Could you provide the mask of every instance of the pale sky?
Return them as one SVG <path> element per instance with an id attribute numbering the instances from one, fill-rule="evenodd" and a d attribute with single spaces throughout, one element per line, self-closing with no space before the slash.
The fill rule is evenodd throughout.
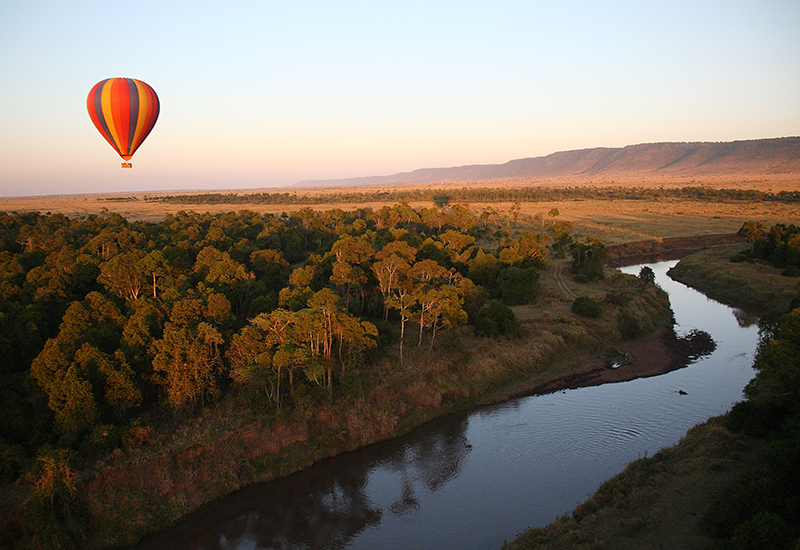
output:
<path id="1" fill-rule="evenodd" d="M 800 0 L 608 0 L 363 2 L 251 1 L 37 1 L 0 0 L 0 196 L 196 189 L 239 189 L 290 185 L 301 180 L 395 174 L 420 168 L 500 163 L 564 150 L 668 141 L 727 141 L 800 135 Z M 162 105 L 159 120 L 127 170 L 93 125 L 86 111 L 86 95 L 97 81 L 116 76 L 140 79 L 154 87 Z"/>

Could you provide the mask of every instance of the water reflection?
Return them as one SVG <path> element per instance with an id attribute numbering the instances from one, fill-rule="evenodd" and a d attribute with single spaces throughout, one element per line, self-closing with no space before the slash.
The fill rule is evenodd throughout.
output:
<path id="1" fill-rule="evenodd" d="M 349 542 L 369 527 L 379 524 L 386 515 L 400 517 L 417 512 L 421 506 L 419 494 L 430 495 L 459 475 L 471 448 L 465 435 L 467 417 L 459 416 L 432 422 L 428 429 L 358 451 L 358 457 L 355 461 L 350 453 L 322 462 L 305 471 L 268 483 L 248 487 L 223 499 L 200 517 L 191 517 L 170 530 L 168 537 L 163 533 L 148 537 L 134 548 L 212 550 L 243 549 L 337 549 L 347 547 Z"/>

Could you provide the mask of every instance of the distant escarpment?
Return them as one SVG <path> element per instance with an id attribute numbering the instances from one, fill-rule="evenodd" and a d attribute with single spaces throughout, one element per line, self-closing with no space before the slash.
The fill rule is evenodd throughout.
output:
<path id="1" fill-rule="evenodd" d="M 737 174 L 775 174 L 800 173 L 800 137 L 780 138 L 726 142 L 660 143 L 632 145 L 620 148 L 597 148 L 560 152 L 541 157 L 512 160 L 504 164 L 421 169 L 387 176 L 374 176 L 332 180 L 315 180 L 299 182 L 297 186 L 340 186 L 413 184 L 437 182 L 462 182 L 510 179 L 586 178 L 682 176 L 686 177 Z"/>

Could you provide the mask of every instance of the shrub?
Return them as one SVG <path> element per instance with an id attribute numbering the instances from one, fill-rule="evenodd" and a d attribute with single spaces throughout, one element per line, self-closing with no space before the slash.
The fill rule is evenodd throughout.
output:
<path id="1" fill-rule="evenodd" d="M 740 550 L 759 550 L 765 548 L 776 549 L 790 549 L 791 534 L 784 520 L 780 516 L 766 512 L 761 512 L 739 525 L 735 530 L 732 537 L 733 548 Z"/>
<path id="2" fill-rule="evenodd" d="M 623 307 L 629 304 L 631 299 L 629 295 L 624 292 L 609 292 L 606 296 L 604 300 L 606 302 L 616 306 Z"/>
<path id="3" fill-rule="evenodd" d="M 497 300 L 492 300 L 485 308 L 480 311 L 475 325 L 474 332 L 475 336 L 485 337 L 514 336 L 518 334 L 520 329 L 520 324 L 514 313 L 508 306 Z"/>
<path id="4" fill-rule="evenodd" d="M 581 296 L 574 300 L 572 307 L 572 312 L 579 315 L 591 318 L 599 318 L 602 314 L 602 306 L 588 296 Z"/>
<path id="5" fill-rule="evenodd" d="M 643 266 L 640 271 L 638 277 L 642 282 L 646 283 L 655 284 L 655 273 L 651 268 L 647 266 Z"/>
<path id="6" fill-rule="evenodd" d="M 502 270 L 497 279 L 498 293 L 503 303 L 509 305 L 518 305 L 530 303 L 536 300 L 535 283 L 539 277 L 539 271 L 535 268 L 531 268 L 523 269 L 515 267 L 509 267 Z"/>

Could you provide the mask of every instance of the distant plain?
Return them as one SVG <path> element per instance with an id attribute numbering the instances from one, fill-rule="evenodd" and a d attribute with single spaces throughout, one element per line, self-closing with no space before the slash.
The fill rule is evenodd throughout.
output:
<path id="1" fill-rule="evenodd" d="M 800 191 L 800 175 L 794 174 L 728 175 L 693 177 L 630 177 L 584 179 L 578 178 L 507 180 L 447 183 L 408 184 L 391 186 L 301 187 L 208 191 L 177 191 L 11 197 L 0 197 L 0 211 L 11 212 L 32 211 L 58 213 L 72 217 L 115 212 L 130 220 L 160 221 L 165 215 L 185 211 L 217 213 L 246 210 L 261 213 L 290 213 L 305 207 L 300 204 L 206 204 L 202 203 L 182 204 L 149 201 L 144 199 L 161 195 L 201 194 L 218 192 L 245 195 L 259 193 L 288 193 L 292 195 L 330 196 L 330 202 L 310 206 L 316 210 L 370 208 L 377 210 L 389 203 L 367 200 L 366 195 L 374 191 L 408 190 L 416 188 L 441 190 L 445 195 L 448 189 L 537 187 L 544 188 L 578 187 L 591 189 L 628 188 L 648 189 L 694 187 L 721 189 L 755 190 L 770 193 Z M 746 220 L 759 221 L 769 226 L 778 223 L 794 223 L 800 220 L 800 204 L 762 201 L 705 201 L 689 199 L 662 199 L 656 200 L 623 200 L 593 199 L 539 202 L 525 202 L 520 205 L 520 221 L 532 220 L 537 215 L 547 217 L 553 209 L 558 209 L 558 221 L 568 221 L 574 225 L 576 236 L 593 236 L 611 244 L 658 238 L 729 233 L 736 232 Z M 467 205 L 474 211 L 479 212 L 490 206 L 505 218 L 510 212 L 512 202 L 474 202 Z M 365 201 L 340 202 L 337 196 L 346 193 L 365 193 Z M 431 201 L 408 201 L 415 208 L 432 206 Z"/>

